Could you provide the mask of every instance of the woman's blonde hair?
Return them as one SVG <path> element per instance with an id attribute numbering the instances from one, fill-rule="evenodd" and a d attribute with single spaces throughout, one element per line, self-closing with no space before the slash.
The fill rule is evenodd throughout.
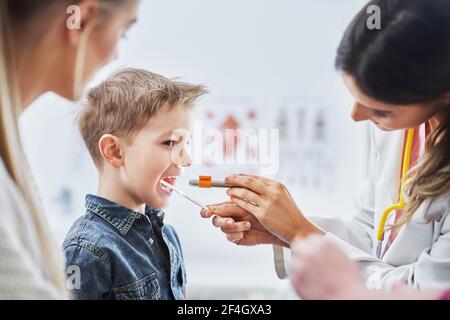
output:
<path id="1" fill-rule="evenodd" d="M 11 1 L 1 0 L 0 5 L 0 155 L 11 178 L 15 182 L 23 197 L 29 210 L 29 218 L 33 223 L 39 247 L 42 251 L 44 267 L 48 279 L 52 282 L 63 298 L 69 298 L 62 260 L 62 253 L 54 241 L 36 194 L 30 169 L 26 160 L 19 133 L 18 122 L 22 109 L 17 86 L 16 76 L 13 71 L 13 58 L 11 54 L 11 29 L 14 21 L 11 17 L 11 9 L 8 5 Z M 74 80 L 75 86 L 80 85 L 86 50 L 86 43 L 92 27 L 89 27 L 82 37 L 78 54 L 75 73 L 76 77 Z M 28 15 L 25 19 L 30 19 L 30 8 L 38 6 L 42 9 L 54 4 L 56 0 L 39 1 L 38 4 L 25 1 L 13 5 L 22 6 L 19 13 Z M 127 0 L 117 0 L 111 1 L 99 0 L 104 8 L 112 8 L 111 4 L 115 5 Z"/>
<path id="2" fill-rule="evenodd" d="M 410 178 L 406 181 L 404 193 L 406 205 L 404 209 L 404 214 L 400 220 L 395 226 L 398 227 L 407 223 L 410 221 L 414 213 L 424 201 L 425 199 L 438 196 L 450 191 L 450 130 L 449 126 L 450 122 L 450 106 L 446 104 L 447 111 L 441 123 L 433 130 L 428 138 L 426 143 L 429 148 L 419 163 L 410 170 L 409 174 Z"/>
<path id="3" fill-rule="evenodd" d="M 1 158 L 4 162 L 8 172 L 20 191 L 27 204 L 30 214 L 30 218 L 34 225 L 36 233 L 38 244 L 42 251 L 43 257 L 46 264 L 46 271 L 49 278 L 60 292 L 62 298 L 67 298 L 67 293 L 61 258 L 58 254 L 57 246 L 50 235 L 50 231 L 45 218 L 42 213 L 33 187 L 31 174 L 22 148 L 18 126 L 18 121 L 21 110 L 18 91 L 16 85 L 15 76 L 12 70 L 12 61 L 9 37 L 8 10 L 6 1 L 0 1 L 0 100 L 0 137 L 1 141 L 0 148 L 0 152 Z"/>

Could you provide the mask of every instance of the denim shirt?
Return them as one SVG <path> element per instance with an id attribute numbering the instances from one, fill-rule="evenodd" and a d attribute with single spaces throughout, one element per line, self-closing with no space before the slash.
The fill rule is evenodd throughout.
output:
<path id="1" fill-rule="evenodd" d="M 185 299 L 186 277 L 180 243 L 175 231 L 171 226 L 163 224 L 164 214 L 162 210 L 146 207 L 145 214 L 134 211 L 97 196 L 87 195 L 86 200 L 86 214 L 78 219 L 71 228 L 62 246 L 66 257 L 66 266 L 73 274 L 69 273 L 68 279 L 74 298 L 83 299 L 115 299 L 119 300 L 138 299 Z M 78 271 L 79 277 L 75 276 Z"/>

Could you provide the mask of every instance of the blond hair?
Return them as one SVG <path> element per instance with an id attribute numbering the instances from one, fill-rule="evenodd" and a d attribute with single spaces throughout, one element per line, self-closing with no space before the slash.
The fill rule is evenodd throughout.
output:
<path id="1" fill-rule="evenodd" d="M 404 209 L 405 213 L 400 220 L 394 227 L 399 227 L 407 223 L 411 220 L 413 215 L 426 199 L 436 197 L 444 194 L 450 191 L 450 106 L 446 105 L 442 107 L 449 109 L 445 113 L 442 121 L 431 133 L 427 139 L 426 145 L 430 147 L 424 155 L 420 162 L 410 170 L 409 174 L 410 178 L 406 181 L 404 192 L 406 205 Z"/>
<path id="2" fill-rule="evenodd" d="M 153 116 L 163 107 L 175 108 L 179 107 L 188 109 L 192 107 L 199 97 L 207 92 L 202 85 L 194 85 L 170 79 L 160 75 L 145 70 L 132 68 L 124 68 L 113 74 L 99 85 L 89 91 L 86 105 L 79 116 L 79 129 L 92 158 L 98 167 L 102 165 L 98 144 L 101 137 L 105 134 L 111 134 L 122 137 L 127 137 L 140 130 L 147 122 Z"/>
<path id="3" fill-rule="evenodd" d="M 33 183 L 33 179 L 23 150 L 18 127 L 18 120 L 22 110 L 17 85 L 16 77 L 13 71 L 13 58 L 11 54 L 11 28 L 18 26 L 25 21 L 31 20 L 36 12 L 57 3 L 62 4 L 56 0 L 39 1 L 19 0 L 9 1 L 4 0 L 0 2 L 0 156 L 9 174 L 21 193 L 28 208 L 28 213 L 36 234 L 36 239 L 43 256 L 43 270 L 60 294 L 62 298 L 69 298 L 62 260 L 62 252 L 57 246 L 52 236 L 47 222 L 42 212 Z M 77 58 L 74 83 L 79 86 L 80 80 L 84 66 L 84 57 L 86 49 L 86 43 L 92 28 L 86 25 L 87 32 L 83 31 Z M 103 11 L 127 0 L 100 0 Z M 16 16 L 11 15 L 12 9 L 9 4 L 14 6 Z"/>
<path id="4" fill-rule="evenodd" d="M 61 298 L 66 298 L 68 297 L 63 270 L 62 258 L 58 253 L 58 249 L 52 237 L 46 220 L 42 214 L 33 185 L 33 180 L 23 151 L 18 128 L 18 120 L 21 112 L 18 89 L 15 85 L 16 81 L 12 69 L 12 61 L 9 38 L 8 10 L 6 1 L 1 1 L 0 6 L 0 121 L 0 155 L 5 165 L 8 172 L 20 191 L 27 204 L 29 210 L 30 218 L 34 226 L 39 246 L 41 249 L 46 265 L 44 271 L 61 294 Z"/>

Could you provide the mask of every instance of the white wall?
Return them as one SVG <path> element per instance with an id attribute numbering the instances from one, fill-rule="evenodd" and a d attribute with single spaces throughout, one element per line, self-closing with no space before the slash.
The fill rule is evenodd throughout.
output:
<path id="1" fill-rule="evenodd" d="M 302 105 L 312 112 L 321 108 L 326 111 L 329 140 L 324 148 L 332 168 L 329 180 L 324 188 L 301 188 L 286 181 L 303 212 L 308 215 L 341 215 L 349 218 L 354 213 L 353 196 L 365 173 L 366 145 L 365 126 L 351 122 L 350 113 L 352 100 L 334 69 L 334 55 L 344 29 L 363 4 L 365 0 L 244 0 L 143 0 L 138 23 L 129 34 L 129 39 L 121 44 L 119 58 L 101 71 L 93 83 L 98 82 L 117 67 L 124 66 L 143 67 L 170 77 L 181 76 L 183 80 L 206 84 L 211 92 L 210 101 L 228 99 L 251 102 L 257 108 L 260 127 L 275 128 L 281 107 L 291 104 Z M 71 222 L 83 212 L 84 194 L 96 191 L 96 174 L 78 133 L 74 121 L 77 110 L 73 104 L 51 95 L 46 95 L 25 112 L 22 121 L 23 139 L 42 199 L 58 239 L 62 240 Z M 197 208 L 174 194 L 171 205 L 167 210 L 167 221 L 175 226 L 183 242 L 191 297 L 286 297 L 289 284 L 275 278 L 270 247 L 240 248 L 226 242 L 223 235 L 211 227 L 210 222 L 200 219 Z M 224 200 L 223 191 L 206 192 L 192 189 L 181 184 L 181 188 L 207 203 Z M 307 161 L 297 154 L 299 167 Z M 296 139 L 290 139 L 291 149 L 296 149 Z"/>

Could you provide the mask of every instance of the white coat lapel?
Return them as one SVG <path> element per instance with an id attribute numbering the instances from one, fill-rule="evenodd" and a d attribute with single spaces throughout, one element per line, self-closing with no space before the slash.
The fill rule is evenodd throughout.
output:
<path id="1" fill-rule="evenodd" d="M 400 170 L 401 166 L 402 150 L 404 135 L 404 131 L 388 132 L 384 132 L 374 128 L 374 138 L 375 148 L 377 152 L 377 158 L 375 172 L 376 179 L 375 200 L 375 219 L 374 240 L 376 237 L 381 216 L 385 209 L 398 201 L 398 194 L 400 182 Z M 388 218 L 386 226 L 393 223 L 394 219 L 394 214 L 392 213 Z M 385 246 L 389 235 L 389 231 L 386 231 L 383 241 L 383 249 Z"/>
<path id="2" fill-rule="evenodd" d="M 391 204 L 397 203 L 399 199 L 400 180 L 403 152 L 404 137 L 405 135 L 404 131 L 398 131 L 394 132 L 386 132 L 384 133 L 386 140 L 381 145 L 382 150 L 380 151 L 384 181 L 383 182 L 391 200 Z"/>

